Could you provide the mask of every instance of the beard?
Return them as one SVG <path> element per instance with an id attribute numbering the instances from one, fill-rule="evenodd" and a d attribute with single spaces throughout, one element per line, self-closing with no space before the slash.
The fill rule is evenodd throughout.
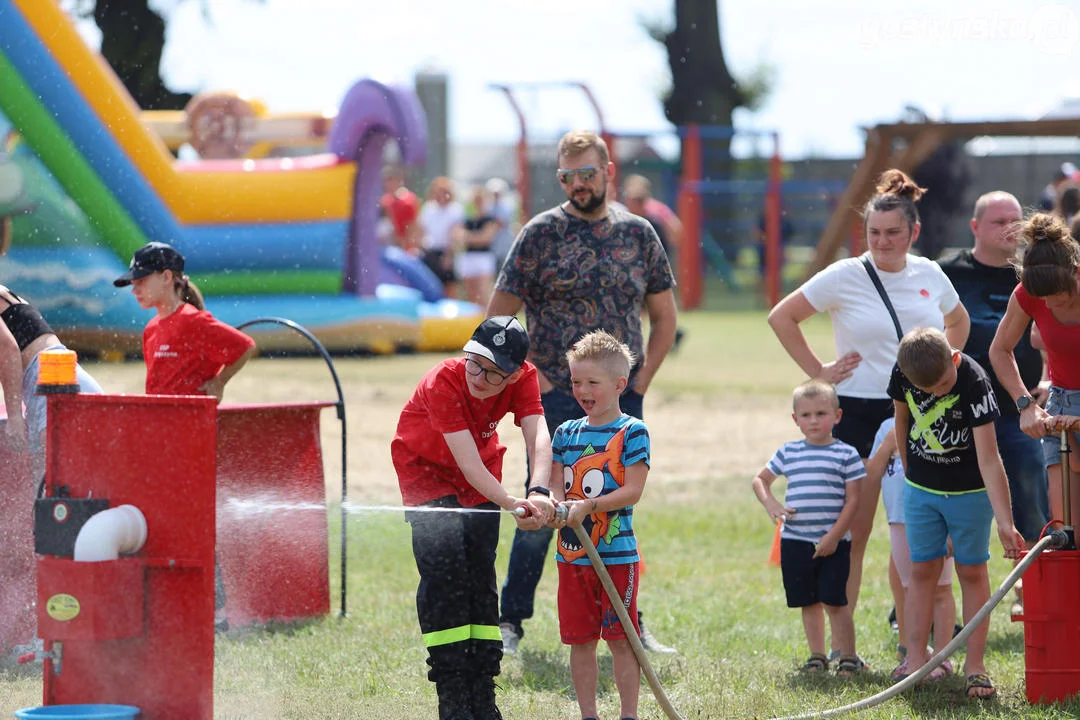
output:
<path id="1" fill-rule="evenodd" d="M 602 207 L 606 199 L 606 188 L 598 194 L 590 192 L 588 199 L 584 202 L 579 202 L 572 196 L 568 197 L 569 201 L 574 208 L 580 212 L 586 214 L 590 214 Z"/>

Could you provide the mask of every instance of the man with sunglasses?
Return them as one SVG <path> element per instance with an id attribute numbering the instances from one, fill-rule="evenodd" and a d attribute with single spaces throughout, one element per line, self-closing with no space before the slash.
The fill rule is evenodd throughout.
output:
<path id="1" fill-rule="evenodd" d="M 642 418 L 643 397 L 675 339 L 677 313 L 673 291 L 675 281 L 662 244 L 648 220 L 608 205 L 607 186 L 616 173 L 605 142 L 593 132 L 573 131 L 564 135 L 559 144 L 557 177 L 567 201 L 533 218 L 520 232 L 503 266 L 486 313 L 490 316 L 516 315 L 524 306 L 531 342 L 529 359 L 537 368 L 545 419 L 551 434 L 562 423 L 585 415 L 572 393 L 565 352 L 586 333 L 601 328 L 624 342 L 639 360 L 619 401 L 623 412 Z M 523 634 L 522 622 L 532 616 L 535 592 L 547 557 L 553 530 L 547 527 L 535 532 L 515 532 L 507 576 L 502 592 L 500 625 L 505 653 L 514 653 Z M 674 652 L 655 640 L 641 624 L 642 644 L 655 651 Z M 527 496 L 547 495 L 547 487 L 527 483 Z M 648 314 L 650 330 L 646 344 L 642 329 L 642 313 Z"/>

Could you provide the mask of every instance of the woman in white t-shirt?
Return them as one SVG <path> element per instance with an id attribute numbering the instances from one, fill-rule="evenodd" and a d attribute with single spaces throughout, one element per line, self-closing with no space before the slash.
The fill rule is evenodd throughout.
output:
<path id="1" fill-rule="evenodd" d="M 423 230 L 422 245 L 423 253 L 422 260 L 443 284 L 445 296 L 449 298 L 458 298 L 457 277 L 454 271 L 454 255 L 463 243 L 465 213 L 462 205 L 455 200 L 453 184 L 449 178 L 440 176 L 433 179 L 429 187 L 426 200 L 419 214 L 418 222 Z"/>
<path id="2" fill-rule="evenodd" d="M 970 328 L 969 317 L 949 279 L 935 262 L 909 253 L 921 230 L 915 204 L 925 191 L 900 170 L 892 169 L 882 174 L 873 197 L 864 208 L 864 230 L 868 252 L 859 257 L 840 260 L 825 268 L 777 304 L 769 314 L 768 322 L 792 359 L 812 378 L 820 378 L 836 385 L 843 415 L 834 429 L 834 437 L 854 446 L 865 460 L 869 456 L 876 430 L 892 412 L 892 402 L 886 391 L 901 335 L 919 326 L 943 329 L 953 347 L 963 348 Z M 851 566 L 847 588 L 848 601 L 854 610 L 861 582 L 862 561 L 878 501 L 877 492 L 861 495 L 852 528 Z M 799 324 L 819 312 L 830 313 L 838 359 L 828 363 L 820 360 L 808 344 Z M 899 330 L 870 275 L 872 269 L 895 309 Z"/>

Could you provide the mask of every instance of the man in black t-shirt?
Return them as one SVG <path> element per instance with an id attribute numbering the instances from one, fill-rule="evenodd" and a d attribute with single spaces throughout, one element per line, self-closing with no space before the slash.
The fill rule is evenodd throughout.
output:
<path id="1" fill-rule="evenodd" d="M 1021 205 L 1013 195 L 999 191 L 985 194 L 977 200 L 970 223 L 974 239 L 974 247 L 941 264 L 942 269 L 952 282 L 971 319 L 971 331 L 963 350 L 988 372 L 996 396 L 1007 401 L 1010 396 L 998 383 L 989 362 L 988 351 L 1011 295 L 1018 282 L 1013 262 L 1019 242 L 1014 226 L 1022 219 Z M 1047 477 L 1039 441 L 1024 434 L 1019 427 L 1019 412 L 1011 402 L 1003 402 L 995 427 L 998 446 L 1008 478 L 1015 524 L 1030 547 L 1038 538 L 1049 517 L 1049 506 Z M 1047 390 L 1040 386 L 1043 369 L 1042 356 L 1031 344 L 1029 328 L 1015 349 L 1016 362 L 1025 385 L 1036 400 L 1044 400 Z M 1023 606 L 1014 606 L 1014 611 L 1020 612 Z"/>

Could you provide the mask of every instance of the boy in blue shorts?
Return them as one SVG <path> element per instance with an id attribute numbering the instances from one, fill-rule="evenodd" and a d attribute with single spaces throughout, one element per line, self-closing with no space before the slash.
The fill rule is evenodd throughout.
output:
<path id="1" fill-rule="evenodd" d="M 997 448 L 994 421 L 1000 413 L 987 373 L 970 357 L 952 348 L 940 329 L 916 328 L 902 338 L 888 391 L 895 404 L 897 448 L 906 473 L 903 503 L 912 567 L 911 582 L 906 598 L 907 674 L 916 672 L 928 661 L 926 646 L 930 629 L 935 586 L 949 552 L 946 539 L 951 538 L 956 572 L 961 588 L 964 623 L 968 623 L 991 596 L 987 568 L 991 519 L 996 519 L 999 539 L 1008 558 L 1015 558 L 1024 547 L 1024 540 L 1013 524 L 1007 478 Z M 996 691 L 985 669 L 984 658 L 989 618 L 967 638 L 964 668 L 967 697 L 991 697 Z"/>
<path id="2" fill-rule="evenodd" d="M 840 650 L 836 674 L 848 678 L 863 667 L 854 652 L 855 631 L 852 613 L 845 595 L 850 565 L 850 524 L 855 514 L 864 467 L 858 452 L 854 447 L 833 438 L 832 431 L 841 415 L 837 393 L 831 384 L 815 379 L 798 386 L 793 393 L 793 417 L 805 439 L 785 443 L 752 481 L 754 492 L 774 522 L 784 521 L 781 537 L 781 569 L 788 607 L 801 608 L 804 630 L 811 654 L 801 669 L 811 673 L 820 673 L 828 669 L 825 639 L 825 616 L 828 615 L 834 647 Z M 788 482 L 783 506 L 777 501 L 771 490 L 772 482 L 783 474 Z"/>
<path id="3" fill-rule="evenodd" d="M 626 387 L 633 357 L 627 346 L 603 330 L 588 333 L 567 351 L 573 394 L 587 416 L 562 423 L 552 439 L 552 496 L 569 510 L 564 524 L 557 519 L 551 526 L 559 530 L 557 553 L 559 575 L 558 604 L 561 640 L 570 647 L 570 670 L 583 720 L 596 720 L 598 669 L 596 656 L 598 641 L 603 637 L 611 651 L 614 679 L 620 696 L 621 716 L 624 720 L 636 719 L 640 682 L 640 668 L 624 630 L 573 527 L 584 526 L 621 598 L 637 632 L 639 557 L 633 526 L 633 507 L 642 495 L 650 463 L 649 431 L 642 421 L 620 411 L 619 396 Z"/>

